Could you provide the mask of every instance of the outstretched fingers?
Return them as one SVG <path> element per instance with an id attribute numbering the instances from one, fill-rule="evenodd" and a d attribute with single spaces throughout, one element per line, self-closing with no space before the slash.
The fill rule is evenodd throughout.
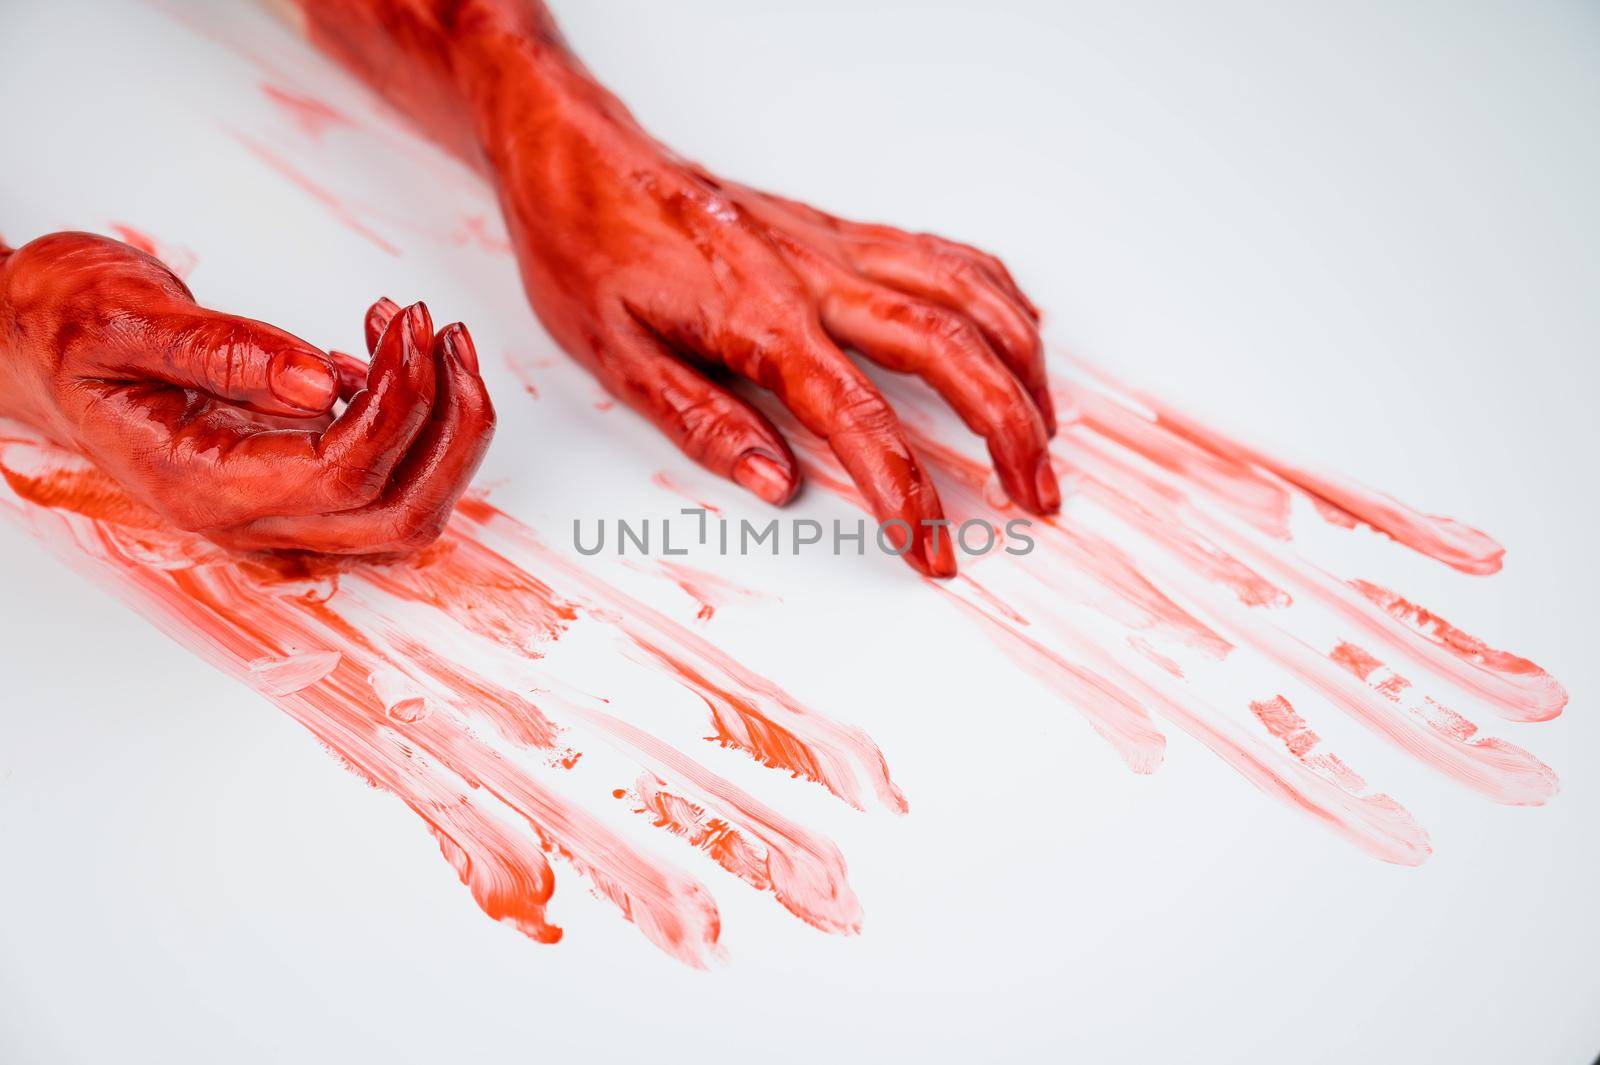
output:
<path id="1" fill-rule="evenodd" d="M 1037 514 L 1051 514 L 1060 508 L 1060 492 L 1048 452 L 1048 435 L 1039 411 L 975 326 L 957 313 L 874 286 L 829 297 L 823 304 L 823 323 L 831 335 L 889 369 L 919 375 L 946 399 L 970 429 L 984 437 L 1002 485 L 1013 500 Z"/>
<path id="2" fill-rule="evenodd" d="M 1055 433 L 1055 415 L 1046 372 L 1042 340 L 1030 304 L 1020 302 L 1006 290 L 1016 286 L 999 283 L 997 274 L 956 248 L 928 237 L 913 244 L 867 241 L 850 248 L 851 265 L 865 277 L 899 291 L 938 304 L 966 316 L 980 328 L 988 342 L 1027 391 L 1042 416 L 1048 434 Z"/>

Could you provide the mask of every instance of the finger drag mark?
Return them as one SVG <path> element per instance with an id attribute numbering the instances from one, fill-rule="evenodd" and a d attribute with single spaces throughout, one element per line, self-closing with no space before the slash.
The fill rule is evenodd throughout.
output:
<path id="1" fill-rule="evenodd" d="M 1305 558 L 1292 535 L 1298 503 L 1339 528 L 1367 527 L 1468 575 L 1497 572 L 1504 550 L 1486 535 L 1451 519 L 1425 514 L 1341 476 L 1292 463 L 1220 433 L 1087 365 L 1074 362 L 1057 397 L 1062 431 L 1051 452 L 1068 501 L 1059 517 L 1034 520 L 1035 551 L 1021 557 L 994 550 L 966 561 L 956 582 L 927 584 L 969 614 L 1010 660 L 1080 715 L 1134 773 L 1154 773 L 1168 753 L 1161 722 L 1199 741 L 1263 792 L 1311 817 L 1369 854 L 1399 864 L 1419 864 L 1431 853 L 1426 833 L 1393 797 L 1368 793 L 1360 776 L 1323 747 L 1305 719 L 1342 716 L 1422 765 L 1500 804 L 1539 806 L 1558 791 L 1557 775 L 1527 750 L 1497 738 L 1479 737 L 1477 726 L 1451 706 L 1465 706 L 1520 723 L 1557 717 L 1568 699 L 1564 688 L 1537 664 L 1491 646 L 1396 593 L 1364 580 L 1345 581 Z M 924 393 L 890 384 L 913 445 L 933 472 L 951 522 L 980 518 L 999 528 L 1015 514 L 983 464 L 948 443 L 959 438 Z M 791 439 L 813 482 L 859 504 L 825 446 L 772 405 L 763 407 Z M 1263 678 L 1296 686 L 1298 708 L 1268 700 L 1242 716 L 1228 699 L 1206 697 L 1209 687 L 1260 686 Z M 1417 671 L 1405 678 L 1383 666 L 1378 656 Z M 1259 728 L 1283 743 L 1263 743 Z"/>
<path id="2" fill-rule="evenodd" d="M 883 754 L 865 733 L 811 711 L 774 682 L 751 671 L 699 635 L 633 597 L 608 586 L 547 547 L 532 530 L 481 499 L 467 498 L 458 507 L 457 516 L 485 535 L 489 543 L 522 560 L 531 570 L 558 575 L 586 596 L 591 614 L 609 618 L 635 657 L 660 664 L 703 700 L 711 711 L 716 743 L 745 751 L 760 762 L 818 783 L 852 806 L 864 809 L 864 789 L 870 789 L 884 806 L 901 814 L 908 809 L 906 799 L 891 779 Z"/>
<path id="3" fill-rule="evenodd" d="M 559 641 L 591 629 L 609 633 L 651 666 L 670 660 L 673 678 L 701 694 L 732 746 L 764 763 L 816 781 L 855 806 L 871 786 L 895 809 L 905 808 L 876 747 L 863 734 L 825 719 L 684 628 L 548 552 L 515 520 L 480 501 L 422 556 L 400 565 L 231 554 L 201 538 L 171 529 L 88 462 L 19 431 L 0 435 L 0 470 L 10 491 L 0 505 L 88 577 L 109 582 L 129 603 L 193 652 L 252 687 L 306 727 L 352 771 L 403 801 L 423 821 L 482 911 L 544 944 L 563 936 L 549 912 L 557 878 L 552 858 L 574 870 L 657 946 L 689 966 L 703 966 L 721 959 L 719 910 L 701 875 L 737 877 L 818 930 L 848 935 L 860 928 L 861 912 L 837 847 L 627 716 L 637 711 L 586 695 L 550 668 L 547 656 Z M 488 543 L 489 530 L 545 564 L 538 579 Z M 612 794 L 628 790 L 668 834 L 617 805 Z M 680 859 L 705 863 L 698 873 L 678 868 Z"/>
<path id="4" fill-rule="evenodd" d="M 739 600 L 760 600 L 773 598 L 758 591 L 741 586 L 718 575 L 686 565 L 658 559 L 655 564 L 659 570 L 700 606 L 695 617 L 700 621 L 710 621 L 717 609 Z"/>
<path id="5" fill-rule="evenodd" d="M 1566 689 L 1543 669 L 1525 658 L 1495 649 L 1420 606 L 1368 581 L 1352 580 L 1348 585 L 1382 609 L 1388 617 L 1414 630 L 1429 645 L 1452 656 L 1458 661 L 1422 649 L 1429 665 L 1450 672 L 1453 678 L 1483 697 L 1496 712 L 1511 720 L 1542 721 L 1558 716 L 1568 701 Z M 1418 648 L 1416 644 L 1407 642 L 1408 651 Z"/>
<path id="6" fill-rule="evenodd" d="M 354 125 L 351 119 L 325 102 L 309 95 L 280 87 L 269 82 L 263 82 L 260 86 L 262 94 L 292 121 L 305 136 L 314 142 L 321 140 L 329 129 L 336 127 L 350 127 Z"/>

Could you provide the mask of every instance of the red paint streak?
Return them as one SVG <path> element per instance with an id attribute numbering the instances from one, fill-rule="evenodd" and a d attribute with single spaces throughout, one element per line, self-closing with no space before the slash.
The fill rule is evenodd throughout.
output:
<path id="1" fill-rule="evenodd" d="M 1319 742 L 1317 735 L 1308 728 L 1305 722 L 1283 696 L 1279 695 L 1270 700 L 1251 702 L 1251 710 L 1274 737 L 1283 741 L 1287 749 L 1297 758 L 1301 758 Z"/>
<path id="2" fill-rule="evenodd" d="M 738 600 L 757 600 L 770 598 L 763 593 L 741 586 L 721 576 L 679 563 L 658 559 L 655 565 L 685 593 L 700 604 L 697 616 L 699 620 L 710 620 L 714 615 L 716 609 Z"/>
<path id="3" fill-rule="evenodd" d="M 1282 487 L 1261 477 L 1258 473 L 1229 456 L 1215 453 L 1194 442 L 1165 431 L 1163 426 L 1093 390 L 1085 390 L 1075 396 L 1079 422 L 1071 429 L 1075 436 L 1084 429 L 1175 475 L 1194 490 L 1199 490 L 1231 512 L 1265 532 L 1282 540 L 1288 537 L 1289 496 Z"/>
<path id="4" fill-rule="evenodd" d="M 692 846 L 707 853 L 721 866 L 760 891 L 771 890 L 772 881 L 769 871 L 769 856 L 765 849 L 719 818 L 710 817 L 702 807 L 663 789 L 664 782 L 642 775 L 632 791 L 641 805 L 635 811 L 651 817 L 655 825 L 682 837 Z"/>
<path id="5" fill-rule="evenodd" d="M 1348 584 L 1368 600 L 1382 608 L 1384 614 L 1418 632 L 1429 643 L 1459 660 L 1467 669 L 1450 669 L 1450 660 L 1429 655 L 1429 663 L 1449 671 L 1453 680 L 1484 696 L 1497 711 L 1514 720 L 1539 721 L 1557 717 L 1569 699 L 1565 688 L 1552 676 L 1528 659 L 1489 647 L 1484 641 L 1463 631 L 1427 609 L 1369 581 L 1353 580 Z"/>
<path id="6" fill-rule="evenodd" d="M 1564 688 L 1553 677 L 1526 659 L 1494 649 L 1389 591 L 1363 581 L 1345 582 L 1296 556 L 1257 541 L 1184 498 L 1182 482 L 1154 472 L 1143 472 L 1108 449 L 1103 442 L 1089 438 L 1078 441 L 1071 457 L 1086 472 L 1086 491 L 1152 539 L 1164 542 L 1170 551 L 1185 557 L 1190 569 L 1233 588 L 1242 603 L 1266 602 L 1266 588 L 1279 598 L 1268 605 L 1287 605 L 1285 586 L 1334 613 L 1343 623 L 1353 625 L 1422 668 L 1472 694 L 1497 715 L 1517 721 L 1539 721 L 1557 716 L 1568 698 Z M 1184 541 L 1196 536 L 1206 536 L 1229 568 L 1218 572 L 1207 555 L 1197 554 Z"/>
<path id="7" fill-rule="evenodd" d="M 1251 710 L 1273 736 L 1281 740 L 1292 755 L 1304 763 L 1321 772 L 1331 780 L 1351 793 L 1359 793 L 1367 787 L 1364 779 L 1348 767 L 1336 756 L 1324 753 L 1311 753 L 1320 744 L 1320 738 L 1307 725 L 1286 698 L 1279 695 L 1269 700 L 1251 702 Z"/>
<path id="8" fill-rule="evenodd" d="M 532 370 L 525 360 L 518 357 L 514 354 L 508 352 L 505 357 L 505 363 L 521 384 L 525 392 L 531 399 L 538 400 L 540 395 Z"/>
<path id="9" fill-rule="evenodd" d="M 348 207 L 333 193 L 318 183 L 277 152 L 246 134 L 230 131 L 230 135 L 253 154 L 328 210 L 340 224 L 388 254 L 398 257 L 401 253 L 399 248 L 365 224 L 354 210 Z"/>
<path id="10" fill-rule="evenodd" d="M 584 787 L 561 783 L 582 758 L 572 724 L 613 744 L 671 787 L 677 800 L 726 826 L 719 845 L 686 836 L 737 873 L 732 840 L 746 841 L 761 882 L 791 913 L 828 932 L 854 932 L 860 913 L 836 847 L 620 717 L 551 697 L 569 721 L 563 726 L 532 701 L 448 655 L 444 648 L 474 637 L 526 661 L 579 622 L 611 625 L 636 647 L 651 633 L 674 647 L 674 669 L 717 679 L 742 748 L 776 765 L 809 767 L 809 776 L 849 795 L 856 768 L 849 761 L 865 756 L 887 794 L 904 807 L 869 739 L 802 708 L 775 686 L 661 617 L 618 618 L 627 601 L 570 565 L 545 572 L 581 578 L 582 596 L 606 596 L 602 607 L 568 595 L 531 576 L 457 522 L 434 549 L 404 566 L 234 556 L 195 536 L 166 528 L 95 468 L 50 446 L 18 436 L 0 437 L 0 470 L 17 501 L 0 501 L 76 566 L 105 579 L 147 617 L 196 653 L 259 691 L 318 737 L 354 772 L 400 799 L 425 822 L 483 912 L 546 944 L 562 937 L 545 915 L 556 881 L 551 855 L 568 864 L 659 947 L 690 966 L 720 958 L 718 910 L 705 886 L 628 840 L 587 808 Z M 502 532 L 522 535 L 517 523 L 480 503 L 478 513 Z M 767 722 L 771 711 L 797 724 L 786 731 Z M 813 734 L 828 746 L 818 752 L 807 745 Z"/>
<path id="11" fill-rule="evenodd" d="M 525 655 L 538 656 L 540 644 L 556 639 L 576 616 L 576 609 L 544 583 L 480 543 L 452 529 L 412 565 L 367 568 L 366 582 L 397 598 L 430 605 L 467 630 Z"/>
<path id="12" fill-rule="evenodd" d="M 509 256 L 512 252 L 512 246 L 508 238 L 503 234 L 503 230 L 497 229 L 487 216 L 478 213 L 461 217 L 456 235 L 456 242 L 465 247 L 476 247 L 494 254 Z"/>
<path id="13" fill-rule="evenodd" d="M 1258 612 L 1235 608 L 1229 612 L 1213 595 L 1210 605 L 1217 612 L 1211 616 L 1223 633 L 1248 646 L 1278 668 L 1306 683 L 1331 704 L 1407 755 L 1495 801 L 1513 805 L 1539 805 L 1555 793 L 1555 776 L 1548 768 L 1524 749 L 1495 739 L 1462 744 L 1397 709 L 1385 696 L 1354 679 L 1326 655 L 1320 654 L 1299 637 L 1276 626 Z M 1198 598 L 1207 592 L 1196 582 L 1187 587 Z"/>
<path id="14" fill-rule="evenodd" d="M 658 471 L 650 477 L 653 484 L 682 498 L 696 507 L 705 510 L 711 514 L 721 515 L 723 511 L 720 507 L 700 499 L 666 471 Z"/>
<path id="15" fill-rule="evenodd" d="M 1075 705 L 1134 769 L 1148 768 L 1116 723 L 1140 720 L 1130 706 L 1180 725 L 1269 793 L 1313 814 L 1369 851 L 1395 861 L 1418 862 L 1427 855 L 1426 836 L 1405 811 L 1384 796 L 1361 796 L 1361 779 L 1332 755 L 1309 755 L 1304 763 L 1251 747 L 1232 735 L 1194 694 L 1157 701 L 1140 696 L 1140 684 L 1170 684 L 1189 675 L 1184 652 L 1244 661 L 1238 668 L 1282 674 L 1308 685 L 1320 699 L 1308 712 L 1343 712 L 1410 758 L 1498 802 L 1537 806 L 1557 790 L 1555 775 L 1528 751 L 1497 739 L 1481 739 L 1473 722 L 1416 691 L 1411 680 L 1383 667 L 1363 683 L 1346 670 L 1354 660 L 1347 648 L 1332 660 L 1297 634 L 1307 610 L 1328 615 L 1420 668 L 1428 681 L 1463 689 L 1494 712 L 1515 720 L 1542 720 L 1560 711 L 1566 692 L 1536 665 L 1488 646 L 1372 585 L 1346 583 L 1300 558 L 1290 545 L 1290 493 L 1303 494 L 1323 516 L 1364 521 L 1409 547 L 1472 573 L 1497 568 L 1500 547 L 1464 525 L 1420 513 L 1334 475 L 1308 472 L 1233 441 L 1142 395 L 1116 389 L 1105 375 L 1089 369 L 1092 381 L 1070 392 L 1076 417 L 1065 427 L 1055 460 L 1067 476 L 1067 505 L 1058 519 L 1034 529 L 1039 549 L 1024 560 L 995 555 L 997 570 L 961 599 L 1016 661 L 1064 700 Z M 1005 518 L 974 490 L 980 467 L 947 449 L 931 448 L 919 437 L 916 446 L 936 475 L 959 486 L 954 498 L 991 521 Z M 1124 633 L 1117 642 L 1137 657 L 1114 667 L 1083 635 L 1103 628 Z M 1296 765 L 1355 797 L 1359 805 L 1291 783 Z M 1085 629 L 1072 604 L 1089 606 L 1103 622 Z M 894 398 L 914 425 L 917 397 Z M 827 456 L 808 448 L 812 462 L 825 466 Z M 1104 517 L 1119 531 L 1100 535 Z"/>
<path id="16" fill-rule="evenodd" d="M 1017 665 L 1050 687 L 1067 704 L 1073 706 L 1114 749 L 1133 772 L 1144 774 L 1153 773 L 1163 761 L 1166 739 L 1154 726 L 1144 704 L 1091 669 L 1075 662 L 1007 622 L 986 612 L 963 599 L 953 597 L 988 623 L 990 632 L 1005 637 L 995 642 Z"/>
<path id="17" fill-rule="evenodd" d="M 711 711 L 715 742 L 745 751 L 757 761 L 818 783 L 852 806 L 863 807 L 863 780 L 885 806 L 900 813 L 907 809 L 906 799 L 891 779 L 882 753 L 864 732 L 831 720 L 803 705 L 780 686 L 742 665 L 705 639 L 633 597 L 613 588 L 548 548 L 532 530 L 480 499 L 463 499 L 456 514 L 490 539 L 486 541 L 527 568 L 558 576 L 582 591 L 591 611 L 609 619 L 637 653 L 671 671 L 683 686 L 701 696 Z"/>
<path id="18" fill-rule="evenodd" d="M 589 710 L 580 716 L 649 766 L 649 773 L 640 777 L 635 789 L 636 798 L 662 818 L 658 823 L 689 840 L 692 845 L 711 854 L 725 869 L 763 891 L 770 891 L 786 909 L 809 924 L 831 933 L 859 932 L 862 911 L 848 884 L 843 856 L 831 842 L 810 831 L 641 729 L 609 714 Z M 669 787 L 698 796 L 695 801 L 664 790 Z"/>
<path id="19" fill-rule="evenodd" d="M 1263 450 L 1216 431 L 1146 393 L 1123 389 L 1127 394 L 1154 414 L 1153 426 L 1168 439 L 1190 444 L 1219 462 L 1233 463 L 1242 468 L 1272 475 L 1319 503 L 1321 513 L 1335 512 L 1365 524 L 1421 554 L 1431 557 L 1466 573 L 1484 575 L 1498 572 L 1505 549 L 1485 534 L 1450 518 L 1426 514 L 1343 476 L 1280 459 Z M 1142 439 L 1151 440 L 1155 434 L 1141 433 Z M 1102 380 L 1111 381 L 1105 374 L 1096 372 Z"/>
<path id="20" fill-rule="evenodd" d="M 1144 480 L 1134 463 L 1120 457 L 1101 440 L 1085 439 L 1072 451 L 1079 490 L 1178 557 L 1188 568 L 1230 589 L 1240 602 L 1250 606 L 1288 607 L 1292 601 L 1288 593 L 1193 528 L 1194 522 L 1175 520 L 1185 504 L 1181 491 L 1164 483 Z M 1099 470 L 1100 475 L 1084 471 Z"/>
<path id="21" fill-rule="evenodd" d="M 1066 636 L 1067 648 L 1055 652 L 963 599 L 962 604 L 977 614 L 991 631 L 1001 634 L 1000 645 L 1022 666 L 1056 689 L 1065 701 L 1087 715 L 1098 732 L 1111 741 L 1134 771 L 1153 771 L 1166 742 L 1148 721 L 1151 713 L 1159 715 L 1201 743 L 1262 792 L 1307 815 L 1374 857 L 1402 865 L 1419 865 L 1431 852 L 1426 833 L 1403 807 L 1385 795 L 1364 795 L 1344 780 L 1298 759 L 1280 757 L 1232 724 L 1227 717 L 1193 694 L 1170 695 L 1175 679 L 1160 673 L 1157 681 L 1147 679 L 1080 637 Z M 1134 730 L 1123 734 L 1105 726 L 1114 723 Z M 1093 663 L 1092 668 L 1066 658 L 1068 652 L 1081 661 Z M 1130 756 L 1130 752 L 1146 752 L 1145 761 Z"/>
<path id="22" fill-rule="evenodd" d="M 302 93 L 282 88 L 269 82 L 261 82 L 260 89 L 265 97 L 283 113 L 312 141 L 320 141 L 331 128 L 338 126 L 353 127 L 354 123 L 344 114 L 322 101 Z"/>
<path id="23" fill-rule="evenodd" d="M 1126 552 L 1102 537 L 1074 530 L 1053 519 L 1042 520 L 1036 529 L 1049 551 L 1044 557 L 1054 564 L 1064 563 L 1071 573 L 1055 577 L 1058 589 L 1064 589 L 1068 582 L 1081 576 L 1090 579 L 1104 591 L 1102 607 L 1138 629 L 1163 629 L 1175 638 L 1213 658 L 1222 659 L 1233 649 L 1232 644 L 1157 587 Z"/>

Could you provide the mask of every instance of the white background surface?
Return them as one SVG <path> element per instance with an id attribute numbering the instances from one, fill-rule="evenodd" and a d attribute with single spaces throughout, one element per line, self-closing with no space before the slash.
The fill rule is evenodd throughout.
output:
<path id="1" fill-rule="evenodd" d="M 1226 422 L 1491 532 L 1509 547 L 1505 573 L 1483 582 L 1420 560 L 1390 562 L 1399 589 L 1474 632 L 1546 665 L 1573 693 L 1566 716 L 1541 726 L 1481 722 L 1556 768 L 1564 792 L 1543 810 L 1497 808 L 1377 748 L 1347 753 L 1429 829 L 1436 854 L 1419 870 L 1380 865 L 1265 799 L 1180 734 L 1154 778 L 1130 776 L 1075 716 L 1011 669 L 957 613 L 929 609 L 921 585 L 879 560 L 762 570 L 784 607 L 719 614 L 712 638 L 881 743 L 914 808 L 903 820 L 788 793 L 811 824 L 841 842 L 867 916 L 862 937 L 824 937 L 712 870 L 731 964 L 703 974 L 671 962 L 557 865 L 561 945 L 542 949 L 483 918 L 402 805 L 361 786 L 271 705 L 198 663 L 9 525 L 0 525 L 0 840 L 0 1061 L 678 1061 L 1039 1060 L 1588 1062 L 1600 1047 L 1595 746 L 1594 405 L 1600 307 L 1600 9 L 1591 4 L 1138 4 L 588 3 L 554 5 L 575 48 L 657 134 L 713 169 L 856 216 L 946 232 L 1001 252 L 1048 315 L 1052 339 Z M 500 501 L 537 523 L 676 505 L 646 480 L 658 468 L 719 492 L 629 414 L 593 410 L 597 387 L 565 361 L 540 371 L 541 401 L 523 398 L 499 354 L 556 355 L 523 303 L 509 261 L 374 222 L 405 249 L 397 259 L 332 224 L 325 208 L 252 158 L 227 129 L 293 144 L 250 64 L 148 5 L 5 0 L 0 28 L 0 232 L 14 244 L 51 230 L 131 223 L 199 254 L 190 282 L 204 302 L 274 321 L 321 344 L 353 344 L 361 310 L 380 291 L 471 323 L 500 403 L 502 432 L 486 471 Z M 440 173 L 359 144 L 303 157 L 307 174 L 447 229 L 469 198 Z M 250 7 L 221 15 L 285 56 L 317 94 L 360 110 L 362 96 Z M 850 515 L 813 491 L 798 514 Z"/>

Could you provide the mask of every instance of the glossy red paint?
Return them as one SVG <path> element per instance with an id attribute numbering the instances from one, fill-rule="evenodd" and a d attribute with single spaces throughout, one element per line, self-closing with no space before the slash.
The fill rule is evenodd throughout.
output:
<path id="1" fill-rule="evenodd" d="M 515 669 L 535 669 L 547 648 L 576 626 L 600 626 L 704 700 L 710 714 L 711 742 L 822 786 L 857 807 L 869 788 L 896 812 L 906 807 L 877 748 L 863 733 L 823 717 L 685 628 L 563 560 L 516 521 L 480 500 L 469 503 L 436 544 L 394 565 L 322 556 L 238 555 L 171 526 L 99 469 L 19 428 L 0 435 L 0 470 L 10 491 L 0 506 L 31 527 L 73 564 L 104 580 L 173 637 L 258 691 L 303 724 L 361 777 L 399 798 L 424 822 L 482 910 L 539 942 L 556 942 L 562 934 L 545 913 L 557 880 L 550 861 L 565 861 L 662 950 L 696 967 L 720 958 L 720 918 L 709 889 L 653 850 L 644 850 L 603 816 L 608 795 L 631 792 L 663 827 L 824 932 L 854 933 L 862 917 L 836 846 L 622 715 L 600 700 L 504 683 L 441 647 L 509 651 Z M 568 778 L 596 742 L 619 752 L 638 768 L 623 782 Z"/>
<path id="2" fill-rule="evenodd" d="M 435 540 L 486 451 L 495 417 L 465 328 L 458 323 L 435 333 L 425 307 L 416 304 L 381 334 L 368 330 L 372 364 L 323 351 L 273 326 L 201 307 L 181 280 L 151 254 L 109 238 L 71 232 L 44 236 L 0 258 L 0 412 L 91 458 L 141 503 L 172 524 L 234 547 L 364 554 L 402 554 Z M 399 308 L 380 300 L 385 325 Z"/>
<path id="3" fill-rule="evenodd" d="M 496 187 L 530 302 L 551 334 L 617 397 L 650 419 L 691 457 L 771 503 L 785 503 L 798 487 L 801 472 L 785 438 L 758 410 L 696 367 L 715 364 L 772 391 L 804 426 L 825 440 L 880 522 L 900 518 L 914 531 L 906 559 L 925 573 L 949 576 L 956 558 L 921 522 L 943 517 L 938 495 L 893 409 L 843 351 L 848 347 L 889 368 L 923 377 L 984 438 L 1006 492 L 1034 513 L 1054 513 L 1061 498 L 1046 452 L 1054 418 L 1034 309 L 998 258 L 950 240 L 847 220 L 716 177 L 655 141 L 566 47 L 546 8 L 534 0 L 321 0 L 294 5 L 300 29 L 436 140 L 479 168 Z"/>

